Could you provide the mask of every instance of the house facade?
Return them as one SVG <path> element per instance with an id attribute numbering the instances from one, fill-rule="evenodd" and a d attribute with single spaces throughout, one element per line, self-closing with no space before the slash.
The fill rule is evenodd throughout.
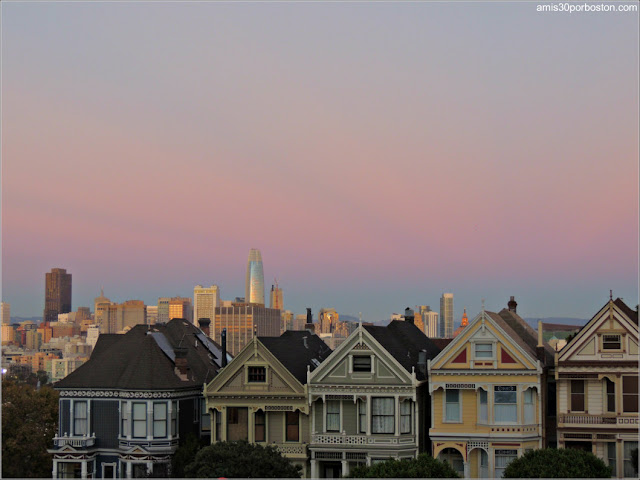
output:
<path id="1" fill-rule="evenodd" d="M 202 331 L 189 322 L 181 319 L 175 319 L 165 325 L 137 325 L 124 335 L 104 334 L 100 336 L 89 361 L 53 386 L 60 394 L 58 432 L 49 451 L 53 456 L 53 478 L 136 478 L 169 476 L 171 459 L 181 440 L 191 433 L 206 437 L 210 434 L 210 423 L 202 394 L 203 384 L 215 376 L 220 365 L 223 354 L 222 349 L 204 335 Z"/>
<path id="2" fill-rule="evenodd" d="M 557 366 L 556 370 L 558 405 L 558 447 L 584 449 L 595 454 L 612 467 L 614 477 L 635 477 L 631 459 L 631 451 L 638 446 L 638 312 L 631 309 L 620 299 L 610 299 L 582 329 L 564 347 L 556 356 Z"/>
<path id="3" fill-rule="evenodd" d="M 238 354 L 204 389 L 207 411 L 213 420 L 211 442 L 244 440 L 263 445 L 275 445 L 282 454 L 301 467 L 303 477 L 309 477 L 308 446 L 310 439 L 310 408 L 307 398 L 307 373 L 317 368 L 331 351 L 319 337 L 307 331 L 287 331 L 279 337 L 254 337 Z"/>
<path id="4" fill-rule="evenodd" d="M 477 315 L 461 333 L 455 337 L 429 365 L 429 387 L 431 395 L 431 420 L 429 432 L 432 444 L 432 457 L 448 461 L 463 478 L 500 478 L 507 464 L 528 450 L 544 448 L 544 410 L 546 390 L 544 358 L 553 359 L 548 346 L 536 351 L 536 333 L 513 311 L 505 309 L 499 313 L 484 311 Z"/>
<path id="5" fill-rule="evenodd" d="M 419 452 L 428 448 L 428 439 L 422 418 L 430 413 L 426 374 L 427 360 L 436 356 L 439 350 L 412 322 L 394 321 L 387 327 L 360 326 L 313 372 L 309 373 L 308 388 L 308 401 L 311 408 L 311 437 L 309 447 L 312 478 L 336 478 L 347 475 L 352 467 L 364 464 L 368 465 L 391 458 L 415 458 Z"/>

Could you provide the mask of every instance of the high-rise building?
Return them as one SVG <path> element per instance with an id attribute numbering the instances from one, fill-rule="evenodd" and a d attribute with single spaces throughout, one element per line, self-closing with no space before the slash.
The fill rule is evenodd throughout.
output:
<path id="1" fill-rule="evenodd" d="M 171 299 L 167 297 L 160 297 L 158 300 L 158 306 L 157 322 L 166 324 L 170 321 L 169 314 L 169 304 Z"/>
<path id="2" fill-rule="evenodd" d="M 105 296 L 104 295 L 104 291 L 102 287 L 101 289 L 100 296 L 95 298 L 94 301 L 94 317 L 97 322 L 98 309 L 99 309 L 98 305 L 100 304 L 111 303 L 110 299 Z"/>
<path id="3" fill-rule="evenodd" d="M 219 344 L 221 343 L 221 335 L 222 329 L 226 328 L 227 351 L 232 355 L 236 355 L 255 335 L 276 337 L 280 336 L 281 326 L 280 328 L 281 318 L 280 310 L 267 308 L 261 305 L 242 303 L 235 303 L 230 306 L 224 306 L 216 308 L 215 320 L 212 325 L 210 336 Z"/>
<path id="4" fill-rule="evenodd" d="M 172 297 L 169 301 L 169 321 L 175 318 L 184 319 L 190 322 L 193 322 L 193 309 L 192 302 L 190 298 L 182 297 Z"/>
<path id="5" fill-rule="evenodd" d="M 440 338 L 453 338 L 453 320 L 454 316 L 453 311 L 454 306 L 453 303 L 453 293 L 444 293 L 440 300 Z"/>
<path id="6" fill-rule="evenodd" d="M 274 285 L 271 286 L 270 299 L 270 308 L 278 309 L 283 310 L 283 290 L 278 286 L 277 279 Z"/>
<path id="7" fill-rule="evenodd" d="M 245 301 L 249 303 L 265 305 L 264 282 L 264 277 L 262 260 L 260 251 L 256 249 L 251 249 L 248 257 L 246 277 L 245 294 Z"/>
<path id="8" fill-rule="evenodd" d="M 339 323 L 339 315 L 335 308 L 326 308 L 320 309 L 318 316 L 318 321 L 320 328 L 320 333 L 334 333 Z"/>
<path id="9" fill-rule="evenodd" d="M 439 332 L 438 323 L 439 317 L 438 312 L 429 310 L 422 313 L 424 318 L 425 328 L 425 334 L 430 338 L 439 338 Z"/>
<path id="10" fill-rule="evenodd" d="M 67 273 L 65 269 L 53 268 L 50 273 L 46 273 L 45 278 L 45 305 L 43 317 L 43 321 L 47 323 L 57 321 L 58 314 L 63 313 L 67 313 L 71 311 L 72 301 L 72 275 Z"/>
<path id="11" fill-rule="evenodd" d="M 213 285 L 208 288 L 197 285 L 194 289 L 193 312 L 194 310 L 193 319 L 195 324 L 198 325 L 199 320 L 205 318 L 213 322 L 215 318 L 215 310 L 220 304 L 220 294 L 218 285 Z"/>
<path id="12" fill-rule="evenodd" d="M 147 323 L 150 325 L 157 323 L 158 319 L 158 306 L 153 306 L 149 305 L 147 306 L 146 307 L 146 313 Z"/>
<path id="13" fill-rule="evenodd" d="M 124 332 L 127 327 L 132 328 L 136 325 L 141 324 L 146 324 L 146 309 L 143 300 L 129 300 L 117 305 L 116 322 L 116 333 Z"/>
<path id="14" fill-rule="evenodd" d="M 10 324 L 10 304 L 6 302 L 1 302 L 0 305 L 0 323 L 4 325 L 6 324 Z"/>

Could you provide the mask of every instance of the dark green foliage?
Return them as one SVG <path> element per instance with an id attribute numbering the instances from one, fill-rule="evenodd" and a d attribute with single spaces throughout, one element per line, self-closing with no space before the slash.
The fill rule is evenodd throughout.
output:
<path id="1" fill-rule="evenodd" d="M 46 450 L 53 447 L 53 439 L 57 432 L 58 412 L 58 393 L 48 387 L 44 387 L 38 390 L 27 384 L 19 384 L 5 379 L 2 383 L 2 477 L 21 477 L 50 478 L 52 473 L 52 457 Z"/>
<path id="2" fill-rule="evenodd" d="M 368 467 L 364 466 L 357 467 L 351 470 L 349 477 L 352 478 L 459 478 L 457 472 L 446 462 L 436 459 L 425 453 L 419 455 L 416 459 L 405 459 L 399 460 L 391 459 Z"/>
<path id="3" fill-rule="evenodd" d="M 185 441 L 181 443 L 172 458 L 171 476 L 175 478 L 181 478 L 185 477 L 185 467 L 194 460 L 197 453 L 201 448 L 205 446 L 199 438 L 193 433 L 189 433 Z"/>
<path id="4" fill-rule="evenodd" d="M 503 478 L 610 478 L 612 473 L 610 467 L 590 452 L 576 449 L 549 449 L 533 450 L 526 453 L 521 457 L 511 462 L 505 469 Z"/>
<path id="5" fill-rule="evenodd" d="M 251 444 L 245 441 L 219 442 L 201 449 L 197 453 L 194 460 L 185 467 L 185 477 L 206 478 L 216 478 L 220 477 L 233 478 L 300 478 L 300 466 L 295 466 L 274 447 Z"/>

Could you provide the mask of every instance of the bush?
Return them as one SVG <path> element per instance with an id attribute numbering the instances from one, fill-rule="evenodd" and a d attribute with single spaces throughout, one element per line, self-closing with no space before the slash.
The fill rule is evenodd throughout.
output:
<path id="1" fill-rule="evenodd" d="M 572 449 L 548 449 L 532 450 L 508 464 L 504 472 L 503 478 L 610 478 L 612 473 L 611 468 L 600 459 L 591 453 L 582 450 Z"/>
<path id="2" fill-rule="evenodd" d="M 399 460 L 391 459 L 368 467 L 364 466 L 357 467 L 351 470 L 349 477 L 352 478 L 459 478 L 457 472 L 446 462 L 435 459 L 424 452 L 414 459 L 403 459 Z"/>
<path id="3" fill-rule="evenodd" d="M 300 467 L 293 465 L 289 459 L 283 456 L 275 447 L 269 446 L 265 447 L 255 444 L 251 444 L 245 441 L 235 442 L 218 442 L 199 450 L 192 462 L 187 465 L 184 471 L 185 477 L 206 478 L 300 478 Z"/>

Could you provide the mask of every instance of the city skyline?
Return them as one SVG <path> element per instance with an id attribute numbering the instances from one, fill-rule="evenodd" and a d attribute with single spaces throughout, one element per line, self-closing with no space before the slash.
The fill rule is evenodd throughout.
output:
<path id="1" fill-rule="evenodd" d="M 59 266 L 73 275 L 73 308 L 92 305 L 102 286 L 113 301 L 139 299 L 153 306 L 159 297 L 192 296 L 195 285 L 219 285 L 222 299 L 243 295 L 247 250 L 258 247 L 266 262 L 265 278 L 277 278 L 284 293 L 284 307 L 296 313 L 329 308 L 373 322 L 412 305 L 436 305 L 443 292 L 455 294 L 454 319 L 459 322 L 464 307 L 474 316 L 485 298 L 487 309 L 499 311 L 513 294 L 522 317 L 589 317 L 613 293 L 633 307 L 638 303 L 638 14 L 536 14 L 535 3 L 262 3 L 105 3 L 76 5 L 2 2 L 2 300 L 11 304 L 12 316 L 40 316 L 44 307 L 43 274 Z"/>

